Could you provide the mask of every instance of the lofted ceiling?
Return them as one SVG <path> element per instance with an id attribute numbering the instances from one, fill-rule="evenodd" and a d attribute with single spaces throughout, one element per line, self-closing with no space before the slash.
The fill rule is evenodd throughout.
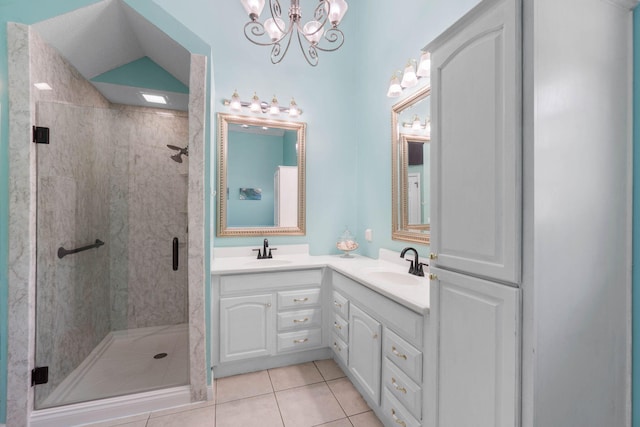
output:
<path id="1" fill-rule="evenodd" d="M 183 85 L 188 87 L 190 70 L 190 52 L 175 41 L 121 0 L 103 0 L 92 5 L 34 24 L 33 28 L 42 36 L 45 41 L 55 48 L 89 81 L 145 57 L 149 58 L 152 65 L 147 71 L 150 76 L 161 68 Z M 121 80 L 109 82 L 103 78 L 91 83 L 110 101 L 114 103 L 181 110 L 186 111 L 188 107 L 188 93 L 174 91 L 175 84 L 164 86 L 157 83 L 157 79 L 149 79 L 149 84 L 138 81 L 136 85 L 129 85 Z M 139 95 L 142 91 L 165 96 L 168 101 L 167 105 L 149 104 Z"/>

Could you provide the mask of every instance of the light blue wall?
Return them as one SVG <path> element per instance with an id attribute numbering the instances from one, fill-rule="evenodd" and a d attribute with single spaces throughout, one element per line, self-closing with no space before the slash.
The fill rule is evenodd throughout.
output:
<path id="1" fill-rule="evenodd" d="M 355 89 L 357 102 L 351 110 L 356 114 L 358 126 L 357 187 L 358 191 L 354 193 L 358 208 L 357 226 L 356 230 L 361 252 L 377 258 L 378 248 L 386 248 L 398 251 L 407 246 L 407 242 L 399 242 L 391 240 L 391 118 L 390 114 L 392 105 L 400 100 L 387 98 L 386 93 L 392 73 L 403 68 L 409 58 L 418 59 L 422 48 L 479 2 L 478 0 L 405 0 L 397 2 L 386 2 L 387 8 L 379 4 L 357 9 L 359 23 L 357 36 L 357 77 Z M 364 231 L 367 227 L 373 229 L 373 242 L 369 243 L 364 241 Z M 427 246 L 415 245 L 423 256 L 429 251 Z"/>
<path id="2" fill-rule="evenodd" d="M 105 72 L 91 79 L 92 82 L 99 82 L 139 88 L 152 89 L 177 93 L 189 93 L 189 88 L 149 58 L 145 56 L 136 60 L 111 70 Z"/>
<path id="3" fill-rule="evenodd" d="M 633 18 L 633 44 L 634 54 L 633 67 L 634 71 L 633 98 L 634 121 L 633 126 L 633 157 L 634 167 L 633 190 L 633 291 L 632 305 L 633 311 L 632 350 L 633 354 L 632 377 L 632 392 L 633 426 L 640 427 L 640 119 L 639 115 L 640 109 L 640 9 L 635 8 Z"/>

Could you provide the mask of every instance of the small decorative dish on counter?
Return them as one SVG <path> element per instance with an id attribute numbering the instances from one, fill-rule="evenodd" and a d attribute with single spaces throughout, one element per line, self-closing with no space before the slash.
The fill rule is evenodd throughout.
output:
<path id="1" fill-rule="evenodd" d="M 347 228 L 341 236 L 338 241 L 336 247 L 345 253 L 341 256 L 344 258 L 354 258 L 350 253 L 358 248 L 358 244 L 355 239 L 355 237 L 351 234 Z"/>

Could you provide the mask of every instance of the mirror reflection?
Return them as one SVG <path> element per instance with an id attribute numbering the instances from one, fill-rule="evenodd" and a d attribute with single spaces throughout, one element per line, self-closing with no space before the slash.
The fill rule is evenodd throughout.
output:
<path id="1" fill-rule="evenodd" d="M 305 234 L 305 187 L 304 183 L 306 123 L 227 115 L 222 113 L 217 116 L 219 120 L 218 193 L 218 236 L 244 236 L 280 234 L 289 235 Z"/>
<path id="2" fill-rule="evenodd" d="M 429 194 L 430 182 L 430 134 L 431 130 L 429 97 L 430 87 L 426 87 L 395 104 L 392 109 L 392 239 L 418 243 L 429 244 L 430 226 L 430 198 Z"/>

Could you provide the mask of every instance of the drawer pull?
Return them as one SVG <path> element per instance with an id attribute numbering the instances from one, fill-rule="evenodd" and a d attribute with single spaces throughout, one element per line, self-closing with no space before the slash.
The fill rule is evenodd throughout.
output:
<path id="1" fill-rule="evenodd" d="M 398 357 L 403 359 L 406 360 L 407 360 L 407 356 L 398 352 L 395 346 L 392 346 L 392 353 Z"/>
<path id="2" fill-rule="evenodd" d="M 308 341 L 308 338 L 303 338 L 305 339 L 299 339 L 293 340 L 294 345 L 295 344 L 299 344 L 304 343 Z"/>
<path id="3" fill-rule="evenodd" d="M 392 408 L 391 411 L 392 417 L 395 423 L 400 425 L 404 427 L 406 427 L 406 425 L 405 421 L 402 420 L 397 417 L 396 414 L 395 409 Z"/>
<path id="4" fill-rule="evenodd" d="M 335 341 L 333 344 L 334 349 L 338 350 L 337 351 L 341 352 L 342 349 L 341 348 Z"/>
<path id="5" fill-rule="evenodd" d="M 396 379 L 392 377 L 391 380 L 393 387 L 397 390 L 405 394 L 407 393 L 407 392 L 406 388 L 402 387 L 397 384 Z"/>
<path id="6" fill-rule="evenodd" d="M 294 319 L 293 322 L 296 323 L 304 323 L 308 321 L 309 319 L 310 318 L 306 318 L 302 319 Z"/>
<path id="7" fill-rule="evenodd" d="M 297 303 L 300 302 L 305 302 L 309 300 L 308 296 L 303 298 L 295 298 L 294 297 L 293 302 Z"/>
<path id="8" fill-rule="evenodd" d="M 342 326 L 340 325 L 336 322 L 334 322 L 334 327 L 339 330 L 342 330 Z"/>
<path id="9" fill-rule="evenodd" d="M 341 304 L 336 301 L 334 301 L 334 305 L 339 308 L 342 308 L 342 304 Z"/>

